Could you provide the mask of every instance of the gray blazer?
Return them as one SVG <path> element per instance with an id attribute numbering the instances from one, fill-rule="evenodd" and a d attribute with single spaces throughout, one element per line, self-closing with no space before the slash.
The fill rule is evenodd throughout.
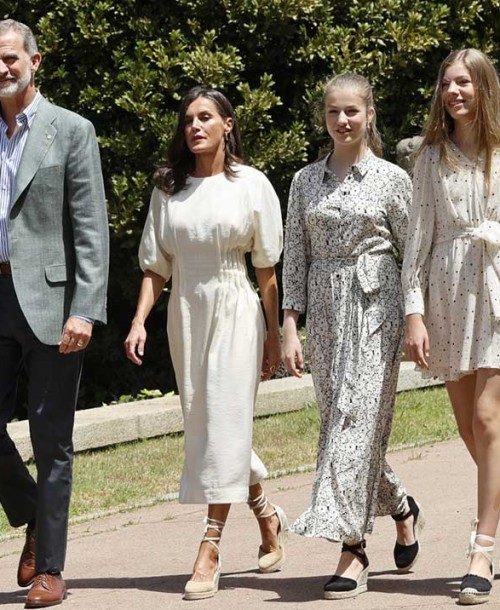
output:
<path id="1" fill-rule="evenodd" d="M 68 317 L 76 313 L 106 323 L 106 298 L 109 258 L 109 237 L 104 190 L 98 146 L 93 125 L 81 116 L 50 103 L 42 97 L 28 136 L 16 178 L 16 185 L 9 223 L 9 253 L 15 290 L 22 310 L 33 332 L 42 343 L 53 345 L 58 344 L 63 326 Z"/>

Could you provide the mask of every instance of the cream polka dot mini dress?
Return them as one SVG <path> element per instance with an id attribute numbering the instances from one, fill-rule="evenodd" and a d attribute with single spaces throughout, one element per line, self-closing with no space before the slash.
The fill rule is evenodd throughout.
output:
<path id="1" fill-rule="evenodd" d="M 487 194 L 484 170 L 484 158 L 480 157 L 478 162 L 471 161 L 455 146 L 456 167 L 444 167 L 439 161 L 439 152 L 436 146 L 428 146 L 421 152 L 415 167 L 413 199 L 402 275 L 406 315 L 417 313 L 423 314 L 430 341 L 429 371 L 423 372 L 426 377 L 434 376 L 446 381 L 456 380 L 481 368 L 500 368 L 500 150 L 493 155 L 490 188 Z"/>

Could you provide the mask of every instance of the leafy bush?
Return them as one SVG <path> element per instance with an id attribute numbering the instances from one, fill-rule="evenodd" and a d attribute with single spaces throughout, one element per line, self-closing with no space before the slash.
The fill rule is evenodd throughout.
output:
<path id="1" fill-rule="evenodd" d="M 141 0 L 2 0 L 0 14 L 27 22 L 35 31 L 44 58 L 38 79 L 42 92 L 55 102 L 83 114 L 95 124 L 100 140 L 109 207 L 112 253 L 108 328 L 98 329 L 87 358 L 81 405 L 90 406 L 150 387 L 166 391 L 174 387 L 165 336 L 165 298 L 156 307 L 149 324 L 150 334 L 145 365 L 138 369 L 124 359 L 122 344 L 133 310 L 140 280 L 136 253 L 151 188 L 152 169 L 162 161 L 174 124 L 179 99 L 193 85 L 203 83 L 222 89 L 234 103 L 240 120 L 248 161 L 268 173 L 280 196 L 285 213 L 288 184 L 294 172 L 307 161 L 315 158 L 326 137 L 314 114 L 324 80 L 334 73 L 351 70 L 366 74 L 374 86 L 379 109 L 379 119 L 390 159 L 398 139 L 417 134 L 422 127 L 439 61 L 453 48 L 475 45 L 500 60 L 500 0 L 377 0 L 171 0 L 167 2 Z"/>

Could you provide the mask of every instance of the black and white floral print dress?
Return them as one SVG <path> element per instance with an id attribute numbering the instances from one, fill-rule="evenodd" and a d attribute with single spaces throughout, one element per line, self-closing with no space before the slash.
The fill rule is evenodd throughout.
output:
<path id="1" fill-rule="evenodd" d="M 327 168 L 327 158 L 307 166 L 295 174 L 290 191 L 286 231 L 283 277 L 284 293 L 283 308 L 306 313 L 307 348 L 321 420 L 316 473 L 310 508 L 291 525 L 292 531 L 305 536 L 323 537 L 333 541 L 357 542 L 372 531 L 375 517 L 400 512 L 404 506 L 406 492 L 399 479 L 386 462 L 385 457 L 392 421 L 404 326 L 403 303 L 399 270 L 394 255 L 396 249 L 402 254 L 406 237 L 408 212 L 411 196 L 411 181 L 403 170 L 368 151 L 362 160 L 352 167 L 342 183 Z"/>

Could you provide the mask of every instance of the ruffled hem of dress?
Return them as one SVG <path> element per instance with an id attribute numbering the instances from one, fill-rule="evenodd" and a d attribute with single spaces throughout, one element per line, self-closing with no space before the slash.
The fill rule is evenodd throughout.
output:
<path id="1" fill-rule="evenodd" d="M 479 369 L 500 369 L 500 362 L 498 365 L 486 364 L 480 364 L 473 368 L 466 370 L 435 369 L 429 370 L 420 369 L 417 365 L 414 370 L 421 373 L 423 379 L 437 379 L 443 382 L 452 381 L 456 381 L 468 375 L 475 373 Z"/>

